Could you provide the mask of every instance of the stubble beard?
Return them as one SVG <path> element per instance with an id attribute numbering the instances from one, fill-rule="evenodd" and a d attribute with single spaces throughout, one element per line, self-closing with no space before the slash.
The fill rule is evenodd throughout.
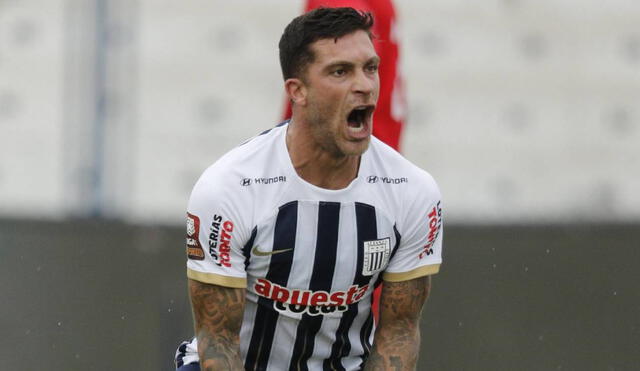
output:
<path id="1" fill-rule="evenodd" d="M 315 109 L 310 112 L 308 122 L 309 122 L 313 137 L 317 145 L 332 157 L 337 158 L 341 158 L 347 156 L 343 151 L 338 144 L 338 133 L 332 132 L 331 127 L 332 123 L 338 118 L 329 109 Z"/>
<path id="2" fill-rule="evenodd" d="M 344 125 L 343 121 L 347 118 L 342 116 L 338 105 L 335 106 L 330 106 L 314 107 L 309 110 L 307 118 L 314 139 L 317 145 L 326 152 L 333 158 L 339 160 L 351 156 L 360 156 L 366 151 L 370 143 L 370 136 L 367 140 L 362 149 L 362 144 L 352 142 L 343 137 Z M 337 123 L 336 127 L 331 126 Z"/>

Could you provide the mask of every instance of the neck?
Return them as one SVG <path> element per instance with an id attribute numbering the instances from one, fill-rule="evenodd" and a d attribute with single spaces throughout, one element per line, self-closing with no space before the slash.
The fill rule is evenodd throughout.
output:
<path id="1" fill-rule="evenodd" d="M 313 137 L 310 130 L 306 130 L 302 128 L 292 120 L 288 126 L 286 137 L 287 149 L 294 168 L 297 174 L 307 182 L 321 188 L 336 190 L 345 188 L 357 177 L 361 156 L 335 155 L 326 149 L 321 147 Z"/>

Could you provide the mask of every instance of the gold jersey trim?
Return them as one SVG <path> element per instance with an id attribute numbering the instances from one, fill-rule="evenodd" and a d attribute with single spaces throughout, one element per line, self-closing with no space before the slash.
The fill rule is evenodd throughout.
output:
<path id="1" fill-rule="evenodd" d="M 187 268 L 187 277 L 194 280 L 205 283 L 213 284 L 226 287 L 235 288 L 247 288 L 247 282 L 246 278 L 234 277 L 220 275 L 212 273 L 206 273 L 197 271 Z"/>
<path id="2" fill-rule="evenodd" d="M 406 272 L 401 272 L 397 273 L 391 272 L 383 272 L 383 280 L 391 282 L 398 282 L 405 281 L 424 276 L 435 274 L 439 272 L 440 264 L 433 264 L 435 265 L 430 265 L 419 267 L 410 271 Z"/>

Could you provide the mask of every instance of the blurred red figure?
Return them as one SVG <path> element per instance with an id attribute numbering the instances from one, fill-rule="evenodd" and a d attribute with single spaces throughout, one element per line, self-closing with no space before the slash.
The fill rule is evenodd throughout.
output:
<path id="1" fill-rule="evenodd" d="M 379 75 L 380 81 L 380 90 L 374 118 L 373 135 L 395 149 L 400 150 L 400 139 L 406 113 L 406 102 L 402 77 L 399 71 L 399 43 L 396 26 L 396 14 L 392 0 L 307 0 L 305 6 L 304 13 L 319 7 L 350 7 L 373 14 L 374 18 L 373 32 L 375 36 L 374 46 L 380 59 Z M 381 290 L 381 285 L 374 291 L 372 307 L 374 318 L 378 321 L 379 302 Z M 291 105 L 287 101 L 285 110 L 284 119 L 291 118 Z"/>
<path id="2" fill-rule="evenodd" d="M 380 91 L 374 119 L 373 135 L 395 149 L 399 151 L 401 134 L 405 119 L 406 111 L 406 103 L 402 78 L 399 72 L 399 47 L 396 26 L 396 14 L 392 0 L 307 0 L 303 11 L 307 12 L 319 7 L 350 7 L 372 13 L 375 19 L 373 30 L 375 37 L 374 46 L 380 59 L 379 75 L 380 79 Z M 291 108 L 287 101 L 284 119 L 291 118 Z"/>

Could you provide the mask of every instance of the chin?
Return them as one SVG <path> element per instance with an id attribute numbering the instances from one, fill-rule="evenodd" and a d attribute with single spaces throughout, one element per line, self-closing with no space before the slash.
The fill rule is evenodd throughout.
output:
<path id="1" fill-rule="evenodd" d="M 370 141 L 370 137 L 365 140 L 354 142 L 348 142 L 341 148 L 343 153 L 348 156 L 358 156 L 363 154 L 368 148 Z"/>

